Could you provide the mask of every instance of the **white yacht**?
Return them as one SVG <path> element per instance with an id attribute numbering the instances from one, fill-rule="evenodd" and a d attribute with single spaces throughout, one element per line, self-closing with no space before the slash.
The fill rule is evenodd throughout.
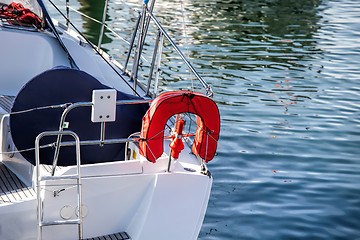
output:
<path id="1" fill-rule="evenodd" d="M 49 239 L 53 240 L 86 239 L 180 240 L 197 239 L 206 211 L 211 189 L 212 177 L 206 165 L 215 155 L 220 128 L 219 110 L 213 100 L 211 88 L 199 75 L 152 13 L 155 3 L 145 1 L 138 19 L 133 24 L 135 30 L 130 39 L 129 51 L 124 54 L 125 63 L 119 63 L 101 49 L 102 30 L 97 47 L 86 39 L 70 21 L 68 13 L 71 7 L 66 0 L 66 11 L 63 22 L 53 20 L 41 0 L 20 0 L 16 1 L 0 0 L 0 215 L 0 240 L 20 240 Z M 164 40 L 170 44 L 204 88 L 203 93 L 192 91 L 165 91 L 160 89 L 159 69 Z M 143 82 L 138 73 L 149 24 L 155 25 L 158 31 L 147 79 Z M 103 20 L 102 29 L 107 26 Z"/>

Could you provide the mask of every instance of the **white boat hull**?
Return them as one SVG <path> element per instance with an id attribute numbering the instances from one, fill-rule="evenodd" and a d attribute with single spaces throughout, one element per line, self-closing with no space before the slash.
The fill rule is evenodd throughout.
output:
<path id="1" fill-rule="evenodd" d="M 92 76 L 102 84 L 127 94 L 134 94 L 135 90 L 131 88 L 132 82 L 126 70 L 121 71 L 121 66 L 106 54 L 97 53 L 84 38 L 69 28 L 54 22 L 60 39 L 56 39 L 55 35 L 48 29 L 27 29 L 1 21 L 0 26 L 0 46 L 6 46 L 0 55 L 1 70 L 0 111 L 0 240 L 31 240 L 40 239 L 63 240 L 79 239 L 80 231 L 84 240 L 112 234 L 123 234 L 133 240 L 184 240 L 197 239 L 206 211 L 212 184 L 212 177 L 201 159 L 193 154 L 189 138 L 185 137 L 186 144 L 177 161 L 173 160 L 169 163 L 170 139 L 164 139 L 164 153 L 154 164 L 139 154 L 138 144 L 129 143 L 129 159 L 104 162 L 100 159 L 96 164 L 81 164 L 81 176 L 77 179 L 48 180 L 42 181 L 38 192 L 37 166 L 32 165 L 21 153 L 30 149 L 17 149 L 13 140 L 9 121 L 11 114 L 19 114 L 10 112 L 11 102 L 28 81 L 44 71 L 60 66 L 67 68 L 73 67 L 71 63 L 75 63 L 80 70 Z M 76 166 L 56 167 L 55 176 L 76 174 Z M 40 176 L 50 176 L 52 166 L 39 165 Z M 80 217 L 81 224 L 68 224 L 79 219 L 78 198 L 81 194 L 82 217 Z M 144 88 L 137 86 L 136 93 L 149 99 Z M 66 224 L 45 226 L 39 227 L 45 223 L 54 223 L 67 220 Z M 77 182 L 80 178 L 81 191 L 79 195 Z"/>
<path id="2" fill-rule="evenodd" d="M 83 237 L 87 238 L 120 232 L 126 232 L 133 239 L 197 239 L 205 213 L 212 182 L 211 177 L 201 174 L 189 172 L 174 172 L 168 173 L 138 173 L 132 174 L 82 177 L 82 202 L 85 210 L 83 214 Z M 34 197 L 1 205 L 0 234 L 0 239 L 13 239 L 24 240 L 37 238 L 36 196 Z M 42 194 L 44 194 L 44 221 L 52 221 L 61 220 L 61 209 L 66 206 L 73 209 L 72 218 L 76 218 L 76 188 L 64 185 L 65 180 L 61 183 L 57 181 L 47 181 Z M 78 232 L 77 225 L 43 227 L 43 239 L 78 239 Z M 113 164 L 114 168 L 121 167 Z M 54 196 L 54 191 L 59 193 Z"/>

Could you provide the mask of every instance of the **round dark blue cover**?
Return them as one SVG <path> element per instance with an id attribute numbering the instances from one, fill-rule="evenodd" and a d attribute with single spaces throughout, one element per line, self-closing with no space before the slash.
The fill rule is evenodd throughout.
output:
<path id="1" fill-rule="evenodd" d="M 36 108 L 67 103 L 84 102 L 92 102 L 92 91 L 96 89 L 109 89 L 109 87 L 102 84 L 96 79 L 85 72 L 64 67 L 58 67 L 53 69 L 45 71 L 32 79 L 21 89 L 15 99 L 11 110 L 10 121 L 11 134 L 14 142 L 18 150 L 22 150 L 34 148 L 37 135 L 45 131 L 58 131 L 63 108 L 48 108 L 20 113 L 23 111 Z M 135 104 L 133 105 L 118 105 L 116 111 L 116 121 L 112 122 L 106 123 L 105 139 L 126 138 L 131 134 L 141 130 L 142 119 L 148 107 L 148 104 Z M 71 110 L 65 121 L 70 123 L 68 129 L 77 133 L 81 141 L 90 140 L 100 140 L 100 123 L 93 123 L 91 120 L 91 107 L 82 107 Z M 124 144 L 112 144 L 101 146 L 97 145 L 85 146 L 81 146 L 81 164 L 87 164 L 124 160 Z M 75 147 L 61 147 L 58 163 L 59 166 L 66 166 L 76 164 L 75 157 Z M 40 150 L 40 160 L 42 164 L 52 164 L 54 155 L 54 148 L 44 148 Z M 26 160 L 35 165 L 35 154 L 34 150 L 20 152 Z M 141 99 L 138 97 L 117 91 L 117 100 Z M 41 140 L 40 145 L 56 142 L 56 136 L 50 137 L 45 137 Z M 74 141 L 74 139 L 68 136 L 64 136 L 62 141 Z"/>

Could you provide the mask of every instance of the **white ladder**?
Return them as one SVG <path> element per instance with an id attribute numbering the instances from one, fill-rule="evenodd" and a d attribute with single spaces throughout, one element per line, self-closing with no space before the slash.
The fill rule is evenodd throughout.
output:
<path id="1" fill-rule="evenodd" d="M 37 200 L 37 216 L 38 236 L 38 240 L 42 240 L 42 228 L 46 226 L 77 224 L 78 226 L 78 235 L 79 239 L 83 239 L 82 212 L 82 203 L 81 180 L 80 167 L 81 163 L 80 158 L 80 142 L 79 138 L 77 134 L 71 131 L 47 131 L 39 134 L 36 139 L 35 144 L 36 171 L 36 178 Z M 77 172 L 76 174 L 59 176 L 40 176 L 40 148 L 39 143 L 41 138 L 45 136 L 56 136 L 68 135 L 72 136 L 75 140 L 76 152 Z M 43 221 L 43 201 L 42 197 L 40 193 L 41 187 L 40 185 L 42 181 L 62 180 L 65 179 L 75 179 L 77 188 L 77 200 L 78 218 L 74 219 L 54 221 Z M 56 164 L 53 167 L 53 173 L 55 172 Z"/>

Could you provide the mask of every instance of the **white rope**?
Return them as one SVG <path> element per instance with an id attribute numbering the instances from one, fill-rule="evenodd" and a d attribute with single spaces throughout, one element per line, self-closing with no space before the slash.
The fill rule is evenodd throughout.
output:
<path id="1" fill-rule="evenodd" d="M 198 127 L 200 126 L 196 123 L 198 122 L 196 122 L 189 116 L 188 116 L 191 122 L 192 120 L 197 126 Z M 218 142 L 215 138 L 210 135 L 209 136 L 217 143 Z M 209 133 L 203 128 L 200 129 L 207 134 Z M 185 113 L 186 115 L 188 114 L 186 113 Z M 210 131 L 212 131 L 211 129 Z"/>
<path id="2" fill-rule="evenodd" d="M 151 150 L 151 149 L 148 145 L 147 141 L 145 141 L 145 142 L 147 149 L 149 149 L 150 152 L 154 159 L 156 160 L 156 158 L 152 151 Z"/>
<path id="3" fill-rule="evenodd" d="M 38 107 L 25 110 L 14 112 L 9 113 L 9 115 L 12 115 L 25 113 L 37 110 L 51 109 L 60 108 L 65 108 L 73 103 L 64 103 L 66 104 L 53 105 L 41 107 Z"/>
<path id="4" fill-rule="evenodd" d="M 24 152 L 28 151 L 35 150 L 35 148 L 31 148 L 27 149 L 14 151 L 4 152 L 0 152 L 1 155 L 10 154 L 12 154 Z"/>
<path id="5" fill-rule="evenodd" d="M 12 115 L 26 113 L 37 110 L 51 109 L 60 108 L 65 108 L 70 105 L 72 104 L 70 103 L 64 103 L 66 104 L 53 105 L 41 107 L 33 108 L 25 110 L 14 112 L 9 113 L 9 115 Z M 10 154 L 20 153 L 23 152 L 35 150 L 34 146 L 33 148 L 24 149 L 20 150 L 5 152 L 0 152 L 1 155 Z M 39 147 L 41 148 L 54 147 L 55 145 L 55 143 L 45 145 Z"/>
<path id="6" fill-rule="evenodd" d="M 69 9 L 90 20 L 95 22 L 99 24 L 102 24 L 102 22 L 94 18 L 89 16 L 89 15 L 83 13 L 71 6 L 69 6 Z M 130 42 L 126 40 L 126 39 L 121 36 L 105 23 L 104 26 L 118 38 L 124 42 L 128 45 L 130 45 Z M 130 6 L 126 4 L 124 5 L 126 5 L 132 10 L 135 12 L 139 12 L 138 11 L 134 9 Z M 149 63 L 149 59 L 148 61 L 145 57 L 141 56 L 141 57 L 145 62 Z M 124 1 L 121 2 L 125 3 Z"/>
<path id="7" fill-rule="evenodd" d="M 146 140 L 147 141 L 149 141 L 153 139 L 160 134 L 165 131 L 165 129 L 161 131 L 152 137 Z"/>
<path id="8" fill-rule="evenodd" d="M 12 154 L 24 152 L 29 151 L 35 150 L 35 147 L 26 149 L 20 150 L 18 150 L 6 152 L 0 152 L 1 156 L 3 153 L 4 155 L 7 154 Z M 45 145 L 40 146 L 40 149 L 51 147 L 55 147 L 56 143 L 54 143 L 56 142 Z"/>
<path id="9" fill-rule="evenodd" d="M 97 23 L 102 24 L 102 22 L 87 15 L 81 12 L 70 6 L 69 5 L 69 9 L 70 9 L 84 17 L 89 19 Z"/>
<path id="10" fill-rule="evenodd" d="M 152 151 L 151 150 L 151 149 L 148 144 L 147 141 L 149 141 L 153 139 L 159 135 L 160 134 L 164 132 L 165 130 L 165 129 L 161 131 L 156 134 L 150 138 L 146 140 L 144 140 L 147 148 L 147 150 L 148 148 L 151 154 L 154 158 L 155 160 L 156 158 Z M 169 126 L 167 126 L 171 129 L 169 130 L 172 130 Z M 163 140 L 165 138 L 164 136 Z M 169 136 L 171 136 L 170 134 Z"/>
<path id="11" fill-rule="evenodd" d="M 156 160 L 156 158 L 152 151 L 151 150 L 151 149 L 148 144 L 147 141 L 149 141 L 153 139 L 160 134 L 165 131 L 165 129 L 161 131 L 152 137 L 146 140 L 144 140 L 146 145 L 147 149 L 149 149 L 150 152 L 154 159 Z"/>
<path id="12" fill-rule="evenodd" d="M 97 23 L 102 24 L 102 22 L 100 22 L 100 21 L 93 18 L 81 12 L 70 6 L 69 5 L 69 9 L 70 9 L 82 16 L 87 18 Z M 122 37 L 106 24 L 103 25 L 116 36 L 123 41 L 129 45 L 130 45 L 130 42 L 129 42 L 125 39 Z"/>

